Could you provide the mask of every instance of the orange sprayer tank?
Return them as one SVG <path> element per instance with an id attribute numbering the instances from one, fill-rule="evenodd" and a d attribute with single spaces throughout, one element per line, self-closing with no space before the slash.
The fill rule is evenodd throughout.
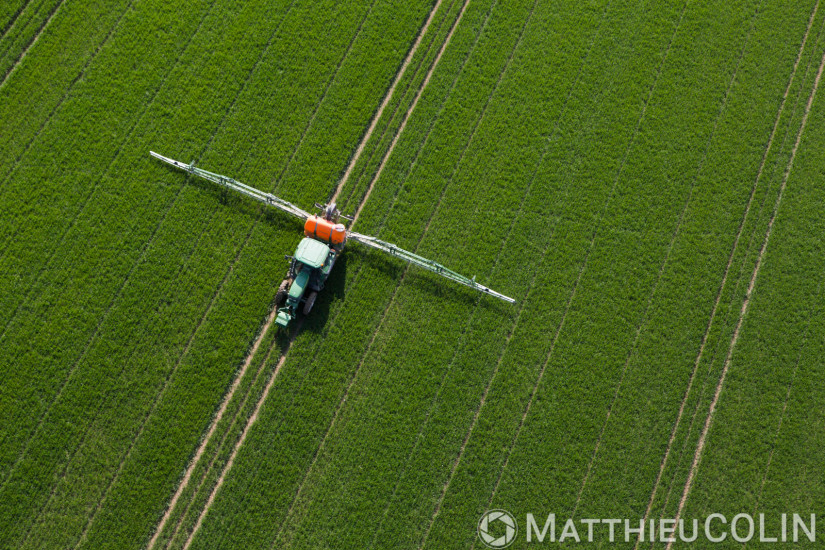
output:
<path id="1" fill-rule="evenodd" d="M 311 237 L 329 244 L 336 245 L 340 245 L 344 243 L 346 239 L 346 230 L 343 224 L 335 224 L 321 217 L 315 216 L 310 216 L 305 223 L 304 231 L 307 237 Z"/>

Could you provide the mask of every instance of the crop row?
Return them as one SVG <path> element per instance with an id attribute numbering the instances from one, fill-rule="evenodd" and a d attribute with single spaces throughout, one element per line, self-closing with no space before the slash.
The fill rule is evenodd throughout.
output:
<path id="1" fill-rule="evenodd" d="M 467 519 L 486 506 L 552 510 L 581 517 L 635 517 L 643 514 L 697 353 L 730 251 L 779 103 L 809 12 L 741 3 L 721 17 L 718 6 L 688 6 L 677 29 L 634 147 L 630 151 L 617 191 L 611 232 L 598 237 L 563 327 L 522 428 L 494 497 L 464 514 Z M 501 456 L 489 431 L 478 434 L 490 453 L 466 465 L 469 472 Z M 789 45 L 779 57 L 772 54 L 778 39 Z"/>
<path id="2" fill-rule="evenodd" d="M 0 74 L 4 79 L 32 44 L 45 27 L 62 3 L 62 0 L 34 0 L 29 2 L 14 21 L 14 25 L 0 40 Z"/>
<path id="3" fill-rule="evenodd" d="M 21 477 L 20 482 L 13 477 L 6 490 L 11 492 L 24 482 L 32 485 L 44 483 L 39 491 L 29 490 L 29 501 L 20 498 L 7 513 L 24 513 L 30 524 L 41 519 L 49 524 L 49 505 L 59 506 L 64 499 L 56 490 L 54 499 L 47 499 L 52 491 L 52 479 L 63 471 L 70 475 L 70 467 L 93 482 L 88 468 L 77 468 L 77 462 L 83 463 L 83 448 L 94 448 L 95 441 L 84 436 L 121 437 L 131 440 L 152 402 L 152 394 L 160 390 L 160 384 L 178 364 L 178 358 L 193 330 L 193 319 L 201 318 L 214 290 L 209 289 L 197 290 L 199 285 L 211 280 L 213 289 L 228 270 L 224 262 L 236 254 L 237 244 L 228 240 L 226 224 L 205 243 L 213 248 L 208 254 L 192 255 L 192 246 L 198 242 L 190 238 L 187 251 L 180 244 L 187 230 L 201 230 L 192 235 L 197 238 L 204 228 L 188 226 L 180 214 L 169 216 L 170 230 L 158 233 L 156 228 L 163 219 L 159 204 L 148 199 L 154 196 L 165 199 L 166 205 L 181 187 L 167 188 L 165 195 L 158 196 L 158 185 L 144 176 L 145 185 L 129 185 L 124 194 L 114 195 L 110 191 L 122 186 L 123 180 L 109 174 L 124 166 L 105 167 L 96 181 L 110 189 L 108 193 L 92 194 L 86 206 L 77 213 L 77 222 L 69 228 L 65 242 L 60 242 L 61 254 L 74 254 L 76 258 L 62 257 L 63 265 L 53 266 L 47 274 L 96 289 L 100 297 L 71 288 L 61 289 L 46 278 L 44 295 L 38 300 L 50 300 L 50 308 L 33 311 L 46 326 L 55 331 L 51 342 L 66 346 L 65 359 L 59 356 L 52 361 L 44 361 L 40 376 L 30 376 L 32 383 L 42 383 L 45 396 L 66 384 L 47 412 L 45 399 L 40 409 L 33 412 L 45 415 L 42 427 L 37 429 L 20 418 L 20 432 L 31 438 L 21 452 L 25 453 L 10 475 Z M 61 321 L 66 318 L 66 304 L 79 299 L 85 312 L 98 315 L 91 321 L 101 323 L 93 335 L 77 338 L 77 343 L 59 341 Z M 143 55 L 162 61 L 154 70 L 164 67 L 158 41 L 143 51 L 128 48 L 130 31 L 136 40 L 149 29 L 134 23 L 123 28 L 110 52 L 133 56 L 140 61 Z M 122 70 L 122 59 L 106 55 L 84 84 L 94 92 L 97 87 L 106 90 L 108 73 Z M 78 537 L 79 531 L 91 514 L 93 500 L 82 515 L 74 516 L 71 510 L 57 510 L 60 515 L 77 523 L 72 533 L 69 529 L 37 530 L 38 535 Z M 137 85 L 144 81 L 146 86 L 159 86 L 153 70 L 141 80 L 139 75 L 134 75 L 133 88 L 117 90 L 138 105 L 148 100 Z M 145 164 L 145 148 L 150 144 L 143 140 L 129 149 L 126 158 L 110 151 L 109 160 Z M 83 276 L 83 270 L 101 271 L 101 264 L 119 260 L 125 272 L 104 273 L 112 281 L 89 281 L 90 275 Z M 130 221 L 129 210 L 136 210 L 145 224 L 133 225 L 128 235 L 136 241 L 117 237 L 111 225 L 124 225 Z M 117 439 L 105 445 L 98 443 L 99 450 L 109 454 L 109 461 L 120 461 L 126 448 L 123 441 Z M 160 104 L 178 101 L 182 91 L 163 89 L 171 95 L 158 97 Z M 239 68 L 237 73 L 224 75 L 240 82 L 254 60 Z M 174 296 L 184 290 L 191 301 L 179 303 L 173 301 Z M 142 122 L 139 111 L 123 115 L 127 121 Z M 76 107 L 78 117 L 88 116 L 89 104 Z M 87 97 L 99 100 L 106 97 L 103 93 L 91 93 Z M 109 96 L 118 104 L 130 105 L 126 99 Z M 92 118 L 88 123 L 90 128 L 105 126 Z M 82 245 L 99 252 L 93 256 L 83 252 Z M 203 268 L 215 259 L 221 261 L 208 271 Z M 111 478 L 100 476 L 95 482 L 108 484 Z M 141 188 L 145 196 L 141 201 L 133 193 Z M 30 321 L 21 323 L 24 329 L 36 329 Z M 94 312 L 93 299 L 100 300 L 100 310 Z M 172 258 L 167 268 L 158 258 Z M 202 49 L 188 52 L 197 56 L 204 55 Z M 64 430 L 59 422 L 65 422 L 74 429 Z M 242 349 L 242 345 L 229 352 L 236 356 Z M 121 258 L 112 257 L 115 250 L 124 253 Z M 112 424 L 112 417 L 119 418 L 123 424 Z M 109 433 L 105 428 L 107 421 L 115 431 Z M 223 247 L 213 240 L 223 236 Z M 208 139 L 209 134 L 205 125 L 203 140 Z M 147 210 L 135 209 L 138 204 L 146 205 Z M 136 402 L 116 402 L 130 397 Z M 47 514 L 45 518 L 38 516 L 41 509 Z M 213 132 L 218 119 L 209 125 Z M 29 467 L 38 469 L 22 475 Z M 108 112 L 118 114 L 113 105 Z M 54 140 L 61 138 L 56 128 Z M 98 240 L 89 237 L 95 233 L 99 234 Z M 132 99 L 128 94 L 129 90 L 137 95 Z M 124 345 L 124 340 L 131 340 L 132 345 Z M 12 334 L 10 340 L 16 343 L 16 335 Z M 148 312 L 140 311 L 147 306 L 151 308 Z M 96 489 L 103 492 L 106 484 Z M 127 140 L 131 137 L 128 133 L 122 137 Z M 101 474 L 107 471 L 98 465 Z M 169 321 L 177 317 L 177 324 Z M 228 329 L 224 337 L 232 335 Z M 24 355 L 22 364 L 28 364 Z M 114 239 L 107 247 L 105 242 Z"/>
<path id="4" fill-rule="evenodd" d="M 742 3 L 721 18 L 718 6 L 692 7 L 682 15 L 682 4 L 654 14 L 614 5 L 604 17 L 611 22 L 588 56 L 586 43 L 578 52 L 588 60 L 582 90 L 575 88 L 571 105 L 539 175 L 539 188 L 525 201 L 512 233 L 529 238 L 504 250 L 492 281 L 517 296 L 536 281 L 502 361 L 478 422 L 428 541 L 435 547 L 470 543 L 476 517 L 485 507 L 519 423 L 585 258 L 587 267 L 533 407 L 497 498 L 532 502 L 535 507 L 558 501 L 572 508 L 630 353 L 649 354 L 664 341 L 649 328 L 668 318 L 676 325 L 665 334 L 688 334 L 648 364 L 628 363 L 626 387 L 637 388 L 653 369 L 672 380 L 678 373 L 686 383 L 728 253 L 752 183 L 762 151 L 796 50 L 792 39 L 781 57 L 764 55 L 778 36 L 800 37 L 806 14 L 777 9 L 757 12 L 753 4 Z M 418 545 L 426 530 L 479 402 L 513 326 L 502 322 L 502 309 L 482 305 L 466 325 L 467 303 L 428 275 L 409 273 L 399 290 L 386 290 L 403 271 L 369 254 L 347 299 L 389 305 L 375 338 L 358 323 L 329 326 L 319 355 L 294 354 L 286 365 L 263 416 L 205 525 L 203 547 L 229 542 L 258 544 L 275 534 L 277 547 L 374 540 L 379 544 Z M 516 151 L 540 151 L 549 132 L 546 125 L 531 138 L 526 120 L 541 110 L 511 91 L 490 104 L 490 122 L 483 123 L 466 154 L 451 140 L 472 134 L 474 123 L 460 117 L 485 113 L 483 79 L 474 73 L 475 94 L 459 95 L 466 111 L 451 111 L 440 139 L 428 145 L 441 154 L 405 152 L 403 135 L 384 180 L 379 181 L 359 225 L 415 249 L 415 227 L 428 226 L 429 255 L 451 252 L 451 266 L 491 267 L 520 200 L 506 192 L 525 188 Z M 626 453 L 627 441 L 667 443 L 669 425 L 663 422 L 649 439 L 612 431 L 613 423 L 601 450 L 608 463 L 594 470 L 592 484 L 611 482 L 637 494 L 632 510 L 641 514 L 662 455 Z M 422 114 L 411 121 L 409 143 L 418 145 L 437 107 L 421 103 Z M 672 383 L 672 395 L 660 396 L 661 385 L 649 391 L 675 414 L 685 384 Z M 540 256 L 546 242 L 549 255 L 537 273 L 522 269 L 526 258 Z M 547 73 L 539 71 L 532 84 L 505 88 L 535 95 Z M 427 226 L 427 212 L 453 178 L 443 195 L 443 213 Z M 370 345 L 364 362 L 346 351 L 350 343 Z M 619 460 L 626 475 L 640 475 L 645 483 L 615 477 L 613 462 Z M 467 169 L 450 178 L 451 164 L 463 159 Z M 621 400 L 614 411 L 617 416 L 636 414 Z M 528 7 L 522 7 L 510 30 L 516 33 Z M 355 381 L 339 411 L 334 396 L 341 394 Z M 562 103 L 563 86 L 544 89 Z M 390 200 L 394 205 L 385 227 L 379 222 Z M 588 14 L 592 24 L 603 14 L 600 6 Z M 609 493 L 593 490 L 585 505 Z M 602 229 L 594 225 L 607 200 Z M 671 300 L 671 288 L 681 289 L 682 301 Z M 665 61 L 660 76 L 650 57 Z M 279 526 L 282 509 L 290 513 L 286 526 Z M 402 172 L 416 158 L 414 177 Z M 336 418 L 332 433 L 325 435 L 330 416 Z M 536 217 L 551 222 L 537 231 Z M 645 154 L 665 142 L 658 156 Z M 564 395 L 545 395 L 554 385 Z M 597 248 L 587 253 L 595 231 Z M 648 417 L 661 418 L 659 410 L 649 410 Z M 651 109 L 640 123 L 642 107 Z"/>
<path id="5" fill-rule="evenodd" d="M 0 8 L 0 39 L 4 38 L 11 28 L 14 22 L 26 6 L 26 0 L 10 0 L 9 2 L 5 2 Z"/>
<path id="6" fill-rule="evenodd" d="M 382 313 L 384 300 L 398 283 L 375 266 L 398 271 L 404 268 L 380 257 L 373 257 L 362 265 L 360 255 L 353 246 L 348 253 L 347 279 L 367 270 L 372 272 L 366 286 L 379 296 L 360 296 L 347 289 L 347 305 L 337 317 L 331 317 L 323 329 L 324 345 L 315 347 L 324 354 L 320 357 L 297 340 L 259 419 L 237 459 L 235 465 L 195 542 L 195 546 L 230 545 L 269 545 L 277 534 L 295 493 L 340 399 Z M 475 40 L 476 27 L 484 20 L 488 6 L 470 6 L 449 50 L 463 58 Z M 482 25 L 485 49 L 473 55 L 489 55 L 499 34 L 494 34 Z M 445 76 L 440 69 L 429 86 L 449 86 L 453 78 L 449 71 Z M 447 56 L 441 62 L 452 71 L 457 65 L 455 56 Z M 475 112 L 468 108 L 462 123 L 467 124 Z M 272 453 L 288 453 L 288 459 L 272 457 Z M 307 322 L 311 331 L 314 327 L 315 319 L 311 317 Z M 369 307 L 352 307 L 353 303 L 366 303 Z M 464 145 L 460 141 L 453 146 L 455 151 Z M 335 348 L 325 345 L 331 341 L 335 341 Z M 488 71 L 497 71 L 499 66 L 491 66 Z M 463 86 L 473 85 L 468 79 Z"/>
<path id="7" fill-rule="evenodd" d="M 423 5 L 388 25 L 390 6 L 365 4 L 358 9 L 322 10 L 314 21 L 318 28 L 340 25 L 342 32 L 323 55 L 309 55 L 314 38 L 304 34 L 315 8 L 302 4 L 291 11 L 256 4 L 235 13 L 203 10 L 204 24 L 190 29 L 191 42 L 179 41 L 176 62 L 165 64 L 158 42 L 133 46 L 128 40 L 151 32 L 149 22 L 165 25 L 163 18 L 145 17 L 158 7 L 148 6 L 116 34 L 109 51 L 92 66 L 66 119 L 73 124 L 46 133 L 21 168 L 18 189 L 48 190 L 30 184 L 39 174 L 34 159 L 47 153 L 67 130 L 90 133 L 108 125 L 96 102 L 109 101 L 107 116 L 121 116 L 125 144 L 117 149 L 102 139 L 99 166 L 87 165 L 91 154 L 73 161 L 68 147 L 63 179 L 52 184 L 62 189 L 78 171 L 98 180 L 101 188 L 79 185 L 90 197 L 85 206 L 75 199 L 77 219 L 67 218 L 56 266 L 49 266 L 7 335 L 9 357 L 25 342 L 33 349 L 19 354 L 19 365 L 30 365 L 36 352 L 62 335 L 67 323 L 80 332 L 60 342 L 61 355 L 42 362 L 40 370 L 24 369 L 33 387 L 26 392 L 12 372 L 10 389 L 21 389 L 4 411 L 21 419 L 7 456 L 9 465 L 24 451 L 18 465 L 5 470 L 6 515 L 28 520 L 9 525 L 8 540 L 20 539 L 33 522 L 52 529 L 32 529 L 32 544 L 74 540 L 88 526 L 86 544 L 97 547 L 133 539 L 138 546 L 146 536 L 233 373 L 226 366 L 237 364 L 271 298 L 281 262 L 270 262 L 271 247 L 290 246 L 292 233 L 272 234 L 272 224 L 254 224 L 260 210 L 230 200 L 230 208 L 220 204 L 221 195 L 203 187 L 181 187 L 179 174 L 166 176 L 174 185 L 160 187 L 155 180 L 159 168 L 146 160 L 149 147 L 206 163 L 221 160 L 221 172 L 249 174 L 247 181 L 272 190 L 277 168 L 284 168 L 297 145 L 317 141 L 334 113 L 340 141 L 319 149 L 320 154 L 344 160 L 403 51 L 419 23 Z M 113 77 L 124 65 L 124 54 L 136 62 L 144 56 L 145 77 L 133 74 L 128 86 L 112 85 Z M 28 408 L 24 396 L 47 395 L 51 389 L 54 402 Z M 53 244 L 56 239 L 29 229 L 30 246 Z M 317 184 L 289 176 L 285 191 L 290 192 Z M 349 115 L 340 117 L 340 102 L 349 101 Z M 248 56 L 249 43 L 257 44 L 260 55 Z M 156 74 L 165 68 L 174 72 L 166 77 Z M 65 472 L 58 486 L 49 481 Z M 289 228 L 274 217 L 276 229 Z M 294 165 L 310 162 L 295 155 Z M 77 288 L 94 288 L 97 293 L 79 292 Z M 77 315 L 90 320 L 79 327 Z M 170 37 L 178 34 L 164 25 Z"/>
<path id="8" fill-rule="evenodd" d="M 405 340 L 411 345 L 415 342 L 408 337 L 416 333 L 419 345 L 426 347 L 420 354 L 411 354 L 393 367 L 383 367 L 380 373 L 376 373 L 375 355 L 389 344 L 390 337 L 383 341 L 381 332 L 363 366 L 358 366 L 364 343 L 368 345 L 370 332 L 361 330 L 360 325 L 348 320 L 357 319 L 356 312 L 347 311 L 345 319 L 330 328 L 324 342 L 333 344 L 312 362 L 293 362 L 289 360 L 280 378 L 284 384 L 297 372 L 313 368 L 306 376 L 316 385 L 323 383 L 331 388 L 306 388 L 315 394 L 307 397 L 305 402 L 291 403 L 295 391 L 278 392 L 276 388 L 271 395 L 272 405 L 267 417 L 260 419 L 261 428 L 247 440 L 247 445 L 252 445 L 252 437 L 256 437 L 255 462 L 242 469 L 240 462 L 236 463 L 237 480 L 230 478 L 225 486 L 225 504 L 218 501 L 213 509 L 212 545 L 221 540 L 225 543 L 260 545 L 260 540 L 252 527 L 257 527 L 262 520 L 263 510 L 289 510 L 307 465 L 313 462 L 312 455 L 340 399 L 331 398 L 331 406 L 326 404 L 330 396 L 340 395 L 352 375 L 357 377 L 358 391 L 353 390 L 347 403 L 329 439 L 333 440 L 343 424 L 352 416 L 374 419 L 376 415 L 392 414 L 392 418 L 384 418 L 381 424 L 368 431 L 374 437 L 374 441 L 361 441 L 356 445 L 342 448 L 336 445 L 336 453 L 343 451 L 348 459 L 355 457 L 366 465 L 374 465 L 385 453 L 380 447 L 387 447 L 387 452 L 396 452 L 397 443 L 382 437 L 387 429 L 396 430 L 401 425 L 405 431 L 412 428 L 426 408 L 413 409 L 418 416 L 399 417 L 386 403 L 368 399 L 374 395 L 364 389 L 362 378 L 367 377 L 369 388 L 387 383 L 386 391 L 381 392 L 383 399 L 388 399 L 385 392 L 393 391 L 395 398 L 407 401 L 411 408 L 422 403 L 421 387 L 428 387 L 434 391 L 433 378 L 449 369 L 447 358 L 451 350 L 449 345 L 434 345 L 433 338 L 442 338 L 445 344 L 460 330 L 461 322 L 478 297 L 451 286 L 440 291 L 441 283 L 411 270 L 398 290 L 396 305 L 401 301 L 404 294 L 422 284 L 426 285 L 426 297 L 431 291 L 441 295 L 442 301 L 432 299 L 427 311 L 419 316 L 405 320 L 397 319 L 397 307 L 391 307 L 384 319 L 382 326 L 391 326 L 390 332 L 398 335 L 390 340 Z M 461 67 L 461 58 L 456 59 L 455 54 L 463 52 L 472 37 L 465 34 L 474 28 L 481 27 L 483 39 L 466 66 L 471 67 L 481 59 L 489 60 L 489 64 L 483 64 L 483 79 L 476 73 L 462 76 L 454 95 L 448 96 L 449 101 L 435 131 L 427 156 L 440 153 L 445 156 L 446 164 L 443 177 L 430 179 L 426 174 L 418 173 L 414 179 L 406 179 L 413 189 L 423 189 L 429 196 L 421 197 L 421 206 L 426 209 L 415 223 L 407 223 L 404 228 L 406 242 L 400 243 L 413 249 L 416 242 L 409 240 L 426 228 L 427 210 L 432 211 L 452 168 L 461 163 L 462 154 L 469 145 L 473 151 L 478 147 L 476 139 L 490 140 L 490 130 L 497 131 L 497 127 L 487 127 L 485 118 L 476 138 L 471 140 L 472 129 L 482 119 L 485 105 L 491 97 L 499 98 L 498 82 L 501 74 L 508 65 L 515 71 L 521 55 L 508 64 L 508 59 L 529 16 L 531 3 L 525 3 L 517 8 L 502 8 L 497 5 L 493 11 L 489 27 L 484 23 L 486 7 L 470 7 L 466 16 L 466 28 L 461 27 L 453 40 L 456 51 L 451 47 L 444 61 L 444 67 Z M 323 544 L 320 537 L 334 539 L 345 545 L 357 541 L 362 545 L 371 539 L 364 537 L 364 531 L 373 528 L 380 514 L 373 513 L 381 503 L 374 498 L 376 494 L 367 494 L 354 490 L 346 490 L 347 510 L 329 509 L 329 515 L 351 514 L 354 519 L 345 533 L 341 532 L 330 533 L 327 520 L 321 525 L 309 518 L 304 520 L 304 525 L 312 525 L 311 532 L 294 535 L 301 537 L 319 536 L 308 543 L 304 541 L 295 544 Z M 400 276 L 404 269 L 373 255 L 369 255 L 361 269 L 364 277 L 359 283 L 358 288 L 349 293 L 347 300 L 356 300 L 366 294 L 375 305 L 376 322 L 397 283 L 396 274 Z M 344 505 L 328 497 L 318 497 L 313 477 L 326 470 L 331 451 L 324 450 L 308 480 L 304 483 L 301 498 L 292 510 L 293 522 L 297 525 L 307 506 Z M 453 74 L 439 71 L 431 85 L 435 101 L 431 104 L 423 101 L 419 107 L 427 116 L 439 110 L 442 100 L 452 88 Z M 538 9 L 533 22 L 524 33 L 524 50 L 548 30 L 540 25 L 545 13 Z M 421 134 L 408 136 L 404 134 L 396 152 L 406 150 L 406 155 L 414 156 L 421 143 Z M 443 311 L 450 311 L 457 322 L 435 329 L 427 320 Z M 451 265 L 472 270 L 473 257 L 461 255 L 453 249 Z M 508 73 L 500 84 L 502 93 L 506 86 L 534 92 L 530 87 L 520 86 L 523 82 Z M 229 524 L 238 525 L 236 538 L 219 538 L 217 526 L 223 527 Z M 313 407 L 312 425 L 303 426 L 301 408 Z M 284 547 L 293 535 L 288 531 L 293 526 L 287 523 L 286 530 L 274 545 Z M 456 195 L 464 195 L 463 201 L 469 200 L 462 188 L 466 181 L 450 184 Z M 556 110 L 563 99 L 549 89 L 544 92 L 544 97 L 556 102 Z M 340 483 L 355 484 L 358 476 L 351 476 L 347 473 L 337 478 Z M 415 124 L 416 115 L 407 130 L 417 127 L 425 132 L 429 124 Z M 574 75 L 575 66 L 566 69 L 573 74 L 558 75 L 559 83 Z M 280 486 L 285 476 L 296 481 L 284 490 Z M 283 454 L 290 453 L 288 457 L 260 457 L 263 452 Z M 546 60 L 553 60 L 563 67 L 566 60 L 544 55 Z M 534 67 L 520 69 L 519 77 L 523 79 Z M 255 487 L 260 497 L 256 498 L 243 488 Z M 385 189 L 379 181 L 373 197 L 378 196 Z M 398 470 L 391 465 L 385 465 L 384 474 Z M 506 113 L 499 109 L 496 117 L 500 122 Z M 376 208 L 378 212 L 386 212 L 386 202 Z M 349 411 L 357 399 L 358 414 Z M 489 312 L 496 317 L 504 311 L 493 305 L 497 311 Z M 478 256 L 475 261 L 492 261 L 495 259 Z M 372 198 L 363 216 L 368 216 L 372 206 Z M 507 36 L 506 47 L 501 47 L 501 36 Z M 289 370 L 292 364 L 300 365 L 300 371 Z M 520 183 L 511 190 L 517 193 L 522 189 Z M 546 70 L 533 77 L 538 79 L 547 74 Z M 267 430 L 264 426 L 277 426 L 283 422 L 279 428 Z M 269 531 L 277 535 L 279 530 L 277 525 Z M 405 384 L 396 384 L 398 377 L 403 377 Z M 338 373 L 342 365 L 350 372 Z M 253 476 L 246 474 L 250 469 L 257 470 Z M 351 352 L 349 343 L 359 344 Z M 392 476 L 387 476 L 385 483 L 393 482 Z M 500 194 L 500 190 L 490 189 L 490 193 Z M 296 455 L 301 461 L 293 467 Z M 459 140 L 450 140 L 456 136 L 464 136 Z M 396 273 L 383 273 L 390 268 Z M 490 102 L 491 110 L 498 103 Z M 528 117 L 530 112 L 523 112 L 522 116 Z M 353 374 L 353 367 L 361 370 Z M 276 524 L 283 521 L 276 517 Z M 272 520 L 271 513 L 266 518 Z M 517 123 L 514 128 L 521 128 Z"/>
<path id="9" fill-rule="evenodd" d="M 55 117 L 59 119 L 76 86 L 83 78 L 89 66 L 104 48 L 124 19 L 131 4 L 128 0 L 100 2 L 83 0 L 76 2 L 64 2 L 57 17 L 49 24 L 49 28 L 31 48 L 23 61 L 0 90 L 0 175 L 0 199 L 5 195 L 7 184 L 14 170 L 33 143 Z M 15 218 L 4 218 L 4 222 L 11 222 Z M 9 40 L 14 29 L 9 29 Z M 161 17 L 170 12 L 160 12 Z M 19 113 L 27 113 L 24 118 Z"/>
<path id="10" fill-rule="evenodd" d="M 374 179 L 381 162 L 388 155 L 391 144 L 398 136 L 404 122 L 411 110 L 416 107 L 415 98 L 420 94 L 427 93 L 430 86 L 425 86 L 426 77 L 441 60 L 437 54 L 449 44 L 451 30 L 460 23 L 467 1 L 453 0 L 442 8 L 434 28 L 429 31 L 426 49 L 422 47 L 412 61 L 416 68 L 405 74 L 398 87 L 403 92 L 397 94 L 397 100 L 393 102 L 392 108 L 385 111 L 376 126 L 376 130 L 370 140 L 366 143 L 364 153 L 352 169 L 352 182 L 346 182 L 346 195 L 338 198 L 343 210 L 354 212 L 364 203 L 369 185 Z"/>
<path id="11" fill-rule="evenodd" d="M 342 26 L 346 20 L 359 25 L 356 33 L 347 37 L 346 31 L 338 39 L 339 49 L 332 48 L 328 54 L 336 62 L 335 69 L 328 74 L 321 95 L 314 98 L 302 96 L 308 107 L 312 107 L 309 120 L 293 125 L 291 130 L 300 147 L 288 157 L 284 152 L 281 162 L 288 162 L 282 167 L 296 168 L 295 173 L 281 172 L 283 193 L 306 205 L 308 199 L 301 200 L 301 193 L 308 195 L 315 186 L 315 198 L 323 193 L 319 186 L 327 187 L 340 170 L 379 98 L 388 84 L 404 50 L 399 44 L 409 43 L 425 12 L 426 4 L 409 5 L 403 17 L 399 17 L 391 4 L 372 3 L 352 12 L 352 6 L 337 6 L 335 10 L 323 10 L 323 20 L 317 23 L 318 28 L 328 28 L 333 24 Z M 258 227 L 254 235 L 256 248 L 270 251 L 263 256 L 251 251 L 245 267 L 251 270 L 260 270 L 259 257 L 272 257 L 272 247 L 282 250 L 294 245 L 297 236 L 290 230 L 277 239 L 271 237 L 269 227 Z M 318 5 L 306 4 L 290 23 L 289 33 L 297 34 L 306 28 L 306 22 Z M 273 120 L 271 109 L 267 116 L 260 116 L 260 105 L 252 99 L 248 111 L 263 124 L 271 124 Z M 235 137 L 234 143 L 242 143 L 241 138 L 251 126 L 241 123 L 232 127 L 241 135 Z M 134 495 L 132 500 L 120 503 L 120 510 L 132 510 L 142 495 Z M 337 139 L 322 139 L 333 120 Z M 307 86 L 290 73 L 283 77 L 295 81 L 296 89 L 307 90 Z M 98 528 L 102 536 L 110 536 L 111 526 L 102 521 Z M 272 284 L 280 278 L 270 272 L 264 275 L 269 279 L 269 293 L 274 291 Z M 301 75 L 305 75 L 308 67 L 306 63 L 290 66 Z M 264 173 L 275 174 L 277 164 L 260 167 Z M 311 145 L 313 154 L 311 158 L 302 157 L 300 152 Z M 287 59 L 286 55 L 271 53 L 274 62 Z M 286 122 L 276 128 L 279 133 L 286 133 L 289 126 Z M 294 108 L 294 101 L 281 100 L 285 109 Z M 258 84 L 260 90 L 266 90 L 272 85 L 264 80 Z M 204 343 L 211 347 L 216 338 L 209 335 Z M 262 155 L 279 160 L 271 149 Z M 313 44 L 316 36 L 310 33 L 305 43 Z M 343 117 L 341 105 L 345 101 L 349 108 Z M 307 175 L 309 170 L 303 166 L 311 163 L 313 177 Z M 281 47 L 295 48 L 285 39 Z M 216 403 L 219 394 L 212 393 L 211 403 Z M 273 268 L 280 271 L 280 262 L 273 262 Z M 249 90 L 252 98 L 258 97 L 255 90 Z M 124 480 L 124 492 L 130 485 Z M 118 515 L 116 507 L 111 515 Z M 135 476 L 140 476 L 139 465 Z M 296 141 L 288 144 L 291 149 Z"/>

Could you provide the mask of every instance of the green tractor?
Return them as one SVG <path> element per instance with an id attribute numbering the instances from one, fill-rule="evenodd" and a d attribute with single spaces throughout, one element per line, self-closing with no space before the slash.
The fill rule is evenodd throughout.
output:
<path id="1" fill-rule="evenodd" d="M 323 288 L 338 255 L 339 251 L 318 240 L 306 236 L 301 240 L 291 260 L 287 276 L 280 285 L 275 300 L 278 311 L 275 321 L 278 326 L 286 327 L 295 316 L 302 302 L 304 315 L 310 314 L 318 294 Z"/>

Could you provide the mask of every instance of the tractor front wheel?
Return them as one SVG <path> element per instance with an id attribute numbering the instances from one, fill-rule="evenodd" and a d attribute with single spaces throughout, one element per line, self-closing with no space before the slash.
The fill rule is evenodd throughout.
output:
<path id="1" fill-rule="evenodd" d="M 310 313 L 314 305 L 315 301 L 317 297 L 317 291 L 311 291 L 307 297 L 303 308 L 303 312 L 305 315 Z"/>
<path id="2" fill-rule="evenodd" d="M 278 289 L 275 300 L 275 305 L 279 308 L 284 306 L 286 302 L 288 294 L 290 283 L 289 279 L 283 280 Z"/>

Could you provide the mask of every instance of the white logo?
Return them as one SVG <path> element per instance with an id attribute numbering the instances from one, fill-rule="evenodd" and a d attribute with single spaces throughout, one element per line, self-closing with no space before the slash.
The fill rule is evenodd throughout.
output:
<path id="1" fill-rule="evenodd" d="M 513 515 L 504 510 L 492 510 L 485 513 L 481 518 L 478 525 L 478 533 L 479 537 L 485 546 L 496 549 L 509 547 L 515 539 L 518 531 L 516 521 Z"/>

